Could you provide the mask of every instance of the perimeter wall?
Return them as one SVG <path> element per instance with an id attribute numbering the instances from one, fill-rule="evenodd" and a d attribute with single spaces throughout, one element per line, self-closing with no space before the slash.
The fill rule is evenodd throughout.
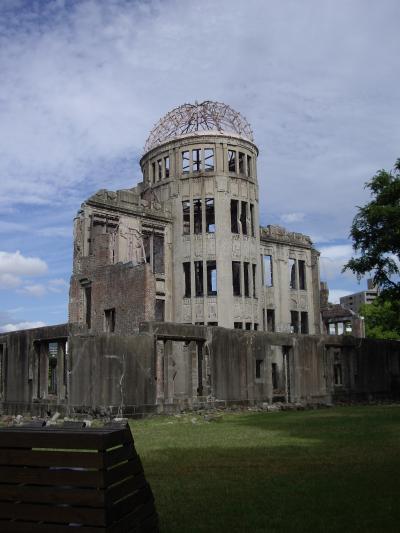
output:
<path id="1" fill-rule="evenodd" d="M 278 402 L 303 403 L 332 403 L 344 401 L 380 399 L 398 399 L 400 391 L 400 342 L 359 339 L 348 336 L 321 336 L 269 333 L 159 322 L 143 322 L 137 334 L 124 336 L 113 333 L 97 335 L 79 334 L 71 335 L 66 324 L 0 335 L 0 409 L 3 414 L 29 413 L 42 415 L 59 411 L 65 414 L 120 415 L 139 415 L 151 412 L 163 412 L 238 404 L 249 405 Z"/>

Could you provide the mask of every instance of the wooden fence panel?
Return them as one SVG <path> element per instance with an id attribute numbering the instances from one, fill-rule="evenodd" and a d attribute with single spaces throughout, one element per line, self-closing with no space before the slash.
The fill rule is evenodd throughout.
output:
<path id="1" fill-rule="evenodd" d="M 61 427 L 16 427 L 0 428 L 0 532 L 42 532 L 61 533 L 78 530 L 83 533 L 158 532 L 158 520 L 152 492 L 145 478 L 141 461 L 135 449 L 131 433 L 128 427 L 83 428 L 73 425 Z"/>

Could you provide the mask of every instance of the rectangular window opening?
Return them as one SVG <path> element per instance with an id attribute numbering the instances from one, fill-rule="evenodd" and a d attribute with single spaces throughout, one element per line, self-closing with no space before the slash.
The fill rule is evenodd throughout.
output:
<path id="1" fill-rule="evenodd" d="M 252 163 L 251 156 L 247 155 L 247 176 L 250 177 L 251 177 L 252 173 Z"/>
<path id="2" fill-rule="evenodd" d="M 241 209 L 240 220 L 242 233 L 243 235 L 247 235 L 247 202 L 243 201 L 241 203 Z"/>
<path id="3" fill-rule="evenodd" d="M 214 198 L 206 198 L 205 200 L 206 218 L 206 232 L 209 233 L 215 233 L 215 217 Z"/>
<path id="4" fill-rule="evenodd" d="M 158 160 L 157 162 L 158 174 L 158 181 L 162 180 L 162 160 Z"/>
<path id="5" fill-rule="evenodd" d="M 167 157 L 164 157 L 164 164 L 165 174 L 165 178 L 168 179 L 170 175 L 170 160 L 169 156 L 165 156 Z"/>
<path id="6" fill-rule="evenodd" d="M 254 215 L 254 205 L 252 204 L 250 204 L 250 216 L 251 232 L 251 236 L 254 237 L 255 235 Z"/>
<path id="7" fill-rule="evenodd" d="M 264 361 L 263 359 L 256 359 L 256 379 L 261 379 L 263 371 L 263 367 Z"/>
<path id="8" fill-rule="evenodd" d="M 192 168 L 193 172 L 199 172 L 201 169 L 201 149 L 193 149 L 192 152 Z"/>
<path id="9" fill-rule="evenodd" d="M 190 169 L 190 158 L 189 151 L 183 151 L 182 154 L 182 173 L 187 174 L 185 173 L 189 173 Z"/>
<path id="10" fill-rule="evenodd" d="M 186 298 L 190 298 L 191 296 L 191 263 L 186 261 L 183 265 L 184 276 L 185 288 L 184 297 Z"/>
<path id="11" fill-rule="evenodd" d="M 297 285 L 296 281 L 297 277 L 296 260 L 291 258 L 289 258 L 289 266 L 290 284 L 289 282 L 290 289 L 296 289 Z"/>
<path id="12" fill-rule="evenodd" d="M 228 150 L 228 171 L 231 172 L 236 172 L 236 151 L 232 150 Z"/>
<path id="13" fill-rule="evenodd" d="M 194 262 L 195 274 L 195 291 L 196 297 L 201 297 L 204 295 L 203 280 L 203 261 L 196 261 Z"/>
<path id="14" fill-rule="evenodd" d="M 242 322 L 234 322 L 234 329 L 243 329 L 243 325 Z"/>
<path id="15" fill-rule="evenodd" d="M 48 345 L 48 394 L 53 394 L 53 395 L 57 394 L 57 373 L 58 351 L 58 342 L 49 342 Z"/>
<path id="16" fill-rule="evenodd" d="M 209 171 L 214 171 L 215 168 L 214 163 L 214 150 L 211 148 L 205 148 L 204 151 L 204 169 L 206 172 Z"/>
<path id="17" fill-rule="evenodd" d="M 263 268 L 264 276 L 264 286 L 268 287 L 272 287 L 273 285 L 273 273 L 272 256 L 270 255 L 264 255 L 263 258 L 263 262 L 264 270 Z"/>
<path id="18" fill-rule="evenodd" d="M 274 332 L 275 330 L 275 310 L 273 309 L 267 309 L 266 313 L 267 319 L 267 331 L 270 332 Z"/>
<path id="19" fill-rule="evenodd" d="M 116 322 L 115 318 L 115 308 L 110 308 L 112 309 L 108 309 L 104 310 L 104 330 L 106 333 L 110 333 L 115 332 L 115 326 Z"/>
<path id="20" fill-rule="evenodd" d="M 250 330 L 252 329 L 251 325 L 252 327 L 252 323 L 250 322 L 246 322 L 245 324 L 245 328 L 246 330 Z"/>
<path id="21" fill-rule="evenodd" d="M 272 363 L 272 369 L 271 367 L 272 373 L 272 386 L 273 390 L 279 389 L 278 388 L 278 367 L 277 363 Z"/>
<path id="22" fill-rule="evenodd" d="M 238 200 L 231 200 L 231 232 L 237 234 L 239 233 L 238 216 Z"/>
<path id="23" fill-rule="evenodd" d="M 253 298 L 255 298 L 257 297 L 256 288 L 256 264 L 252 264 L 252 273 L 253 291 Z"/>
<path id="24" fill-rule="evenodd" d="M 241 152 L 239 152 L 239 159 L 238 157 L 239 163 L 239 172 L 240 174 L 244 174 L 245 172 L 245 154 Z"/>
<path id="25" fill-rule="evenodd" d="M 233 291 L 233 295 L 236 296 L 240 296 L 241 294 L 240 270 L 240 262 L 236 261 L 232 261 L 232 275 Z"/>
<path id="26" fill-rule="evenodd" d="M 161 322 L 165 321 L 165 300 L 161 299 L 156 299 L 155 312 L 155 320 Z"/>
<path id="27" fill-rule="evenodd" d="M 183 216 L 183 235 L 189 235 L 190 233 L 190 200 L 186 200 L 182 202 Z"/>
<path id="28" fill-rule="evenodd" d="M 294 333 L 299 333 L 299 315 L 298 311 L 292 311 L 290 312 L 291 316 L 291 332 Z"/>
<path id="29" fill-rule="evenodd" d="M 298 261 L 299 279 L 299 289 L 302 290 L 306 290 L 306 273 L 305 262 L 304 260 L 300 260 Z"/>
<path id="30" fill-rule="evenodd" d="M 334 363 L 334 382 L 335 386 L 341 386 L 343 382 L 342 379 L 342 366 L 340 363 L 336 363 L 335 365 Z"/>
<path id="31" fill-rule="evenodd" d="M 254 323 L 254 330 L 257 331 L 258 331 L 258 325 L 259 327 L 258 323 Z"/>
<path id="32" fill-rule="evenodd" d="M 200 199 L 194 199 L 193 201 L 194 217 L 194 234 L 201 234 L 202 232 L 202 200 Z"/>
<path id="33" fill-rule="evenodd" d="M 155 234 L 153 236 L 153 272 L 157 274 L 162 274 L 165 272 L 164 257 L 164 236 Z"/>
<path id="34" fill-rule="evenodd" d="M 301 312 L 301 333 L 303 334 L 307 334 L 309 333 L 308 320 L 308 312 Z"/>
<path id="35" fill-rule="evenodd" d="M 145 233 L 144 235 L 143 233 L 143 245 L 145 256 L 145 262 L 149 264 L 151 264 L 151 248 L 152 242 L 151 244 L 152 239 L 152 235 L 150 234 Z"/>
<path id="36" fill-rule="evenodd" d="M 249 264 L 248 262 L 244 262 L 243 264 L 244 270 L 244 293 L 245 297 L 249 297 L 250 296 L 249 285 Z"/>
<path id="37" fill-rule="evenodd" d="M 207 293 L 210 297 L 217 294 L 217 276 L 216 261 L 207 261 Z"/>
<path id="38" fill-rule="evenodd" d="M 152 175 L 151 177 L 152 183 L 155 183 L 156 179 L 156 164 L 154 161 L 152 164 Z"/>
<path id="39" fill-rule="evenodd" d="M 87 328 L 90 329 L 91 327 L 91 288 L 92 287 L 88 286 L 84 288 L 85 300 L 85 308 L 86 306 L 85 312 L 85 320 Z"/>

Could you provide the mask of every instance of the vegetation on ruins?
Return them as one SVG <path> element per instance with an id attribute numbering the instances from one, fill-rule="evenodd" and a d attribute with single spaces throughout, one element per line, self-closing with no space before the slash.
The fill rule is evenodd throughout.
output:
<path id="1" fill-rule="evenodd" d="M 400 519 L 400 507 L 398 503 L 398 481 L 400 473 L 399 435 L 400 405 L 377 405 L 298 411 L 225 413 L 215 419 L 195 413 L 131 421 L 136 448 L 142 459 L 146 476 L 153 490 L 162 531 L 166 533 L 209 532 L 297 532 L 372 531 L 397 532 Z"/>

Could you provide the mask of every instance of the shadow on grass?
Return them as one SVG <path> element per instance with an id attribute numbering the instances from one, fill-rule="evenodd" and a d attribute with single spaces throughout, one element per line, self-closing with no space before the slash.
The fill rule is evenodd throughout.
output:
<path id="1" fill-rule="evenodd" d="M 398 412 L 378 409 L 360 411 L 356 409 L 309 412 L 265 414 L 259 413 L 228 415 L 219 424 L 185 424 L 180 422 L 157 427 L 159 443 L 148 439 L 152 436 L 151 425 L 147 427 L 147 435 L 138 439 L 138 450 L 142 457 L 147 477 L 154 491 L 163 532 L 219 531 L 280 532 L 294 531 L 321 532 L 341 531 L 386 532 L 397 531 L 400 518 L 398 478 L 400 473 L 398 435 L 399 407 Z"/>
<path id="2" fill-rule="evenodd" d="M 285 447 L 286 455 L 269 448 L 243 448 L 232 449 L 210 448 L 200 455 L 198 449 L 178 449 L 151 453 L 144 461 L 146 475 L 153 489 L 163 532 L 211 531 L 397 531 L 400 514 L 398 503 L 398 475 L 400 471 L 400 460 L 377 464 L 367 458 L 363 461 L 343 463 L 321 460 L 305 461 L 304 456 L 298 457 L 296 448 Z"/>

